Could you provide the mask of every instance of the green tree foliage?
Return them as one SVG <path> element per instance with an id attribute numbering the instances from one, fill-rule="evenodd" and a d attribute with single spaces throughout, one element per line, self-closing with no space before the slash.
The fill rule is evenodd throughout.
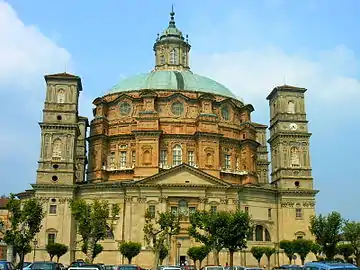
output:
<path id="1" fill-rule="evenodd" d="M 267 258 L 268 262 L 268 269 L 270 269 L 271 260 L 271 256 L 276 252 L 276 249 L 272 247 L 264 247 L 263 249 L 264 253 Z"/>
<path id="2" fill-rule="evenodd" d="M 343 230 L 345 240 L 349 242 L 352 246 L 353 247 L 357 265 L 360 265 L 360 222 L 348 221 L 346 221 Z"/>
<path id="3" fill-rule="evenodd" d="M 5 231 L 4 240 L 7 244 L 12 246 L 14 250 L 19 256 L 20 260 L 19 265 L 19 269 L 23 269 L 24 256 L 31 251 L 31 244 L 36 234 L 40 231 L 41 227 L 41 223 L 44 216 L 43 209 L 41 204 L 39 200 L 35 198 L 31 198 L 23 201 L 16 199 L 14 194 L 11 194 L 8 202 L 6 206 L 10 214 L 9 219 L 10 227 Z"/>
<path id="4" fill-rule="evenodd" d="M 99 249 L 95 250 L 99 241 L 104 239 L 107 233 L 108 227 L 112 228 L 113 220 L 118 219 L 119 209 L 118 205 L 114 204 L 111 210 L 107 201 L 103 201 L 95 200 L 91 203 L 87 203 L 84 199 L 76 199 L 72 200 L 70 205 L 72 214 L 77 222 L 77 228 L 78 232 L 82 238 L 83 244 L 82 248 L 87 248 L 86 250 L 82 249 L 82 251 L 86 254 L 86 258 L 87 262 L 92 263 L 95 255 Z"/>
<path id="5" fill-rule="evenodd" d="M 343 224 L 343 220 L 340 214 L 336 212 L 333 212 L 326 216 L 320 215 L 316 216 L 312 216 L 310 220 L 310 226 L 309 228 L 311 232 L 315 237 L 317 243 L 320 245 L 328 260 L 332 260 L 336 254 L 337 249 L 337 245 L 341 240 L 341 236 L 340 234 L 342 230 Z"/>
<path id="6" fill-rule="evenodd" d="M 199 269 L 201 269 L 202 263 L 202 262 L 206 257 L 210 251 L 210 250 L 207 246 L 203 245 L 202 246 L 198 246 L 189 248 L 187 252 L 188 256 L 193 260 L 195 265 L 196 265 L 196 261 L 199 261 Z"/>
<path id="7" fill-rule="evenodd" d="M 53 243 L 46 245 L 46 249 L 49 255 L 50 259 L 51 262 L 56 255 L 57 258 L 57 262 L 59 262 L 60 257 L 67 253 L 68 249 L 69 248 L 65 245 L 60 243 Z"/>
<path id="8" fill-rule="evenodd" d="M 168 256 L 169 252 L 168 248 L 164 245 L 161 245 L 160 249 L 159 250 L 159 264 L 162 265 L 165 258 Z"/>
<path id="9" fill-rule="evenodd" d="M 265 251 L 264 248 L 265 247 L 255 246 L 253 247 L 252 247 L 250 251 L 251 251 L 252 254 L 257 261 L 258 262 L 258 266 L 260 267 L 261 259 L 264 254 Z"/>
<path id="10" fill-rule="evenodd" d="M 352 244 L 339 244 L 337 247 L 337 254 L 342 255 L 344 258 L 346 262 L 351 262 L 353 261 L 348 258 L 353 255 L 354 255 L 355 250 Z"/>
<path id="11" fill-rule="evenodd" d="M 217 216 L 217 220 L 221 221 L 218 228 L 218 235 L 220 239 L 221 243 L 223 243 L 223 247 L 229 249 L 230 261 L 230 267 L 233 268 L 233 255 L 236 250 L 241 250 L 247 247 L 246 243 L 248 243 L 246 239 L 249 233 L 251 232 L 252 228 L 251 224 L 251 220 L 248 214 L 239 210 L 234 212 L 218 212 L 216 216 Z"/>
<path id="12" fill-rule="evenodd" d="M 296 239 L 298 240 L 294 240 L 292 244 L 293 246 L 293 251 L 299 255 L 301 259 L 302 265 L 304 265 L 307 255 L 312 251 L 313 245 L 314 244 L 313 241 L 304 239 Z"/>
<path id="13" fill-rule="evenodd" d="M 311 247 L 311 252 L 316 256 L 317 260 L 320 260 L 320 256 L 321 252 L 322 252 L 321 247 L 318 243 L 314 243 L 314 241 Z"/>
<path id="14" fill-rule="evenodd" d="M 284 252 L 288 258 L 289 260 L 289 264 L 293 263 L 292 262 L 292 259 L 295 252 L 294 250 L 293 243 L 292 241 L 286 240 L 282 240 L 284 241 L 280 241 L 280 248 L 284 250 Z"/>
<path id="15" fill-rule="evenodd" d="M 136 257 L 140 252 L 142 247 L 141 243 L 128 241 L 130 242 L 124 242 L 120 244 L 119 249 L 122 255 L 128 259 L 128 263 L 131 264 L 132 258 Z"/>
<path id="16" fill-rule="evenodd" d="M 103 250 L 103 246 L 101 244 L 97 243 L 96 243 L 93 249 L 92 248 L 93 252 L 91 255 L 90 261 L 93 262 L 93 261 L 97 255 L 99 255 Z M 88 256 L 89 249 L 88 248 L 86 244 L 84 243 L 83 242 L 81 249 L 84 254 Z"/>
<path id="17" fill-rule="evenodd" d="M 170 211 L 159 213 L 156 218 L 147 211 L 145 215 L 144 235 L 144 239 L 148 245 L 151 245 L 153 252 L 155 256 L 153 267 L 153 269 L 157 269 L 160 261 L 160 252 L 163 246 L 168 250 L 170 249 L 170 240 L 173 235 L 177 235 L 180 230 L 180 222 L 181 216 Z"/>

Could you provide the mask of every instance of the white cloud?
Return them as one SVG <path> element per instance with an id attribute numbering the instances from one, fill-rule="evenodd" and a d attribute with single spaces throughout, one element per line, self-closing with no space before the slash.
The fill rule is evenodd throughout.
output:
<path id="1" fill-rule="evenodd" d="M 64 71 L 66 65 L 70 60 L 70 54 L 65 49 L 60 47 L 47 37 L 41 33 L 39 29 L 34 25 L 25 25 L 18 17 L 16 13 L 10 5 L 2 1 L 0 3 L 0 60 L 0 86 L 21 86 L 17 89 L 31 88 L 37 79 L 42 79 L 43 74 L 54 72 Z"/>
<path id="2" fill-rule="evenodd" d="M 236 95 L 242 97 L 246 103 L 252 103 L 261 107 L 267 105 L 265 99 L 274 86 L 286 84 L 308 88 L 307 97 L 307 104 L 314 102 L 322 102 L 322 109 L 332 109 L 334 105 L 341 104 L 356 105 L 360 97 L 360 82 L 356 79 L 355 74 L 360 74 L 359 65 L 354 53 L 343 45 L 330 50 L 322 51 L 311 57 L 299 54 L 288 54 L 278 48 L 269 47 L 253 50 L 242 50 L 235 52 L 207 54 L 202 54 L 194 52 L 192 56 L 192 68 L 198 73 L 211 77 L 222 83 L 232 90 Z M 353 106 L 353 113 L 360 114 L 360 108 L 357 106 Z"/>

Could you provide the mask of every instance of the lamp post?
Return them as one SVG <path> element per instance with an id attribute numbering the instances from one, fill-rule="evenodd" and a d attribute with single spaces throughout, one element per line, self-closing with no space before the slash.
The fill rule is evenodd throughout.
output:
<path id="1" fill-rule="evenodd" d="M 177 244 L 177 264 L 180 265 L 180 252 L 181 244 L 179 241 Z"/>
<path id="2" fill-rule="evenodd" d="M 34 239 L 33 242 L 33 247 L 34 245 L 33 249 L 34 247 L 33 256 L 33 262 L 35 262 L 36 250 L 38 242 L 37 239 Z"/>

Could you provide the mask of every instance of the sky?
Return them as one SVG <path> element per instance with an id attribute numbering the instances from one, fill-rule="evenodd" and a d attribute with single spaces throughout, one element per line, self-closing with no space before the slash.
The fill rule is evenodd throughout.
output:
<path id="1" fill-rule="evenodd" d="M 92 102 L 96 97 L 101 96 L 121 79 L 136 74 L 150 71 L 154 64 L 153 44 L 157 34 L 167 27 L 171 5 L 174 4 L 176 25 L 188 36 L 191 46 L 190 66 L 193 72 L 215 79 L 229 88 L 237 96 L 254 105 L 253 121 L 269 124 L 269 111 L 266 96 L 276 86 L 286 84 L 307 88 L 306 101 L 311 139 L 311 159 L 315 186 L 318 190 L 316 212 L 325 214 L 337 210 L 346 218 L 360 221 L 360 202 L 359 145 L 360 121 L 360 34 L 360 0 L 247 0 L 229 0 L 225 1 L 203 0 L 144 1 L 136 0 L 79 1 L 13 0 L 5 2 L 0 0 L 0 94 L 3 99 L 2 106 L 0 144 L 1 193 L 20 192 L 30 187 L 36 178 L 37 161 L 39 157 L 40 131 L 38 124 L 41 120 L 45 89 L 44 75 L 66 71 L 81 76 L 83 85 L 80 102 L 80 113 L 91 118 Z"/>

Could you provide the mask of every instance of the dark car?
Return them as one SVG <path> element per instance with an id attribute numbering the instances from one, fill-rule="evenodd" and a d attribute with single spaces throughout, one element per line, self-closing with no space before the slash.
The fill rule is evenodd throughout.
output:
<path id="1" fill-rule="evenodd" d="M 31 264 L 30 269 L 33 270 L 61 270 L 61 269 L 60 265 L 54 262 L 35 262 Z"/>
<path id="2" fill-rule="evenodd" d="M 4 261 L 0 261 L 0 270 L 13 270 L 15 269 L 14 265 L 10 262 Z"/>
<path id="3" fill-rule="evenodd" d="M 136 265 L 119 265 L 117 268 L 117 270 L 142 270 L 142 268 Z"/>

